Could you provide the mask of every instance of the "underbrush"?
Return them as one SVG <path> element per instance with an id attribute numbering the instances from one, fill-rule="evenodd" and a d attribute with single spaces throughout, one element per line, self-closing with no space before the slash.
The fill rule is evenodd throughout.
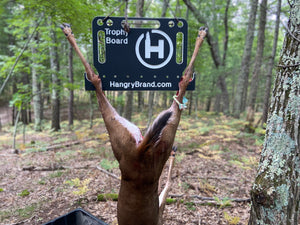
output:
<path id="1" fill-rule="evenodd" d="M 0 207 L 0 224 L 17 223 L 24 221 L 28 224 L 40 224 L 48 221 L 79 206 L 87 209 L 107 223 L 115 222 L 116 210 L 116 201 L 106 196 L 105 201 L 99 201 L 100 196 L 105 196 L 118 193 L 120 173 L 117 162 L 111 150 L 111 144 L 102 118 L 93 120 L 92 127 L 90 120 L 75 120 L 71 131 L 66 121 L 61 122 L 61 131 L 53 132 L 50 128 L 50 121 L 43 121 L 43 132 L 35 132 L 32 124 L 27 126 L 24 134 L 21 123 L 16 136 L 16 144 L 17 152 L 11 150 L 14 129 L 10 126 L 4 126 L 0 134 L 0 170 L 5 172 L 0 174 L 0 197 L 4 203 Z M 253 134 L 245 133 L 244 129 L 245 124 L 243 120 L 210 113 L 200 112 L 196 115 L 188 116 L 184 110 L 174 143 L 178 148 L 176 156 L 171 196 L 165 214 L 166 224 L 173 224 L 169 221 L 176 221 L 180 224 L 192 224 L 200 219 L 208 224 L 235 224 L 246 223 L 247 218 L 246 213 L 249 209 L 249 203 L 234 203 L 234 197 L 247 198 L 253 181 L 259 158 L 259 151 L 263 143 L 264 129 L 259 129 Z M 144 136 L 147 124 L 146 114 L 140 113 L 133 116 L 133 120 L 141 129 Z M 97 167 L 115 175 L 115 179 L 97 169 Z M 191 222 L 186 222 L 187 215 Z"/>

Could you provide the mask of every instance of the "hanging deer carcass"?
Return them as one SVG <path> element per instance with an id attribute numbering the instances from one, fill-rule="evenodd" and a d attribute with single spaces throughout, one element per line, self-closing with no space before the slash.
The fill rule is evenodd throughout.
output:
<path id="1" fill-rule="evenodd" d="M 191 79 L 193 71 L 193 67 L 197 54 L 207 32 L 205 28 L 200 28 L 191 60 L 179 84 L 179 89 L 170 108 L 160 113 L 146 133 L 143 137 L 138 127 L 119 115 L 109 102 L 102 89 L 101 80 L 94 72 L 83 56 L 77 45 L 69 24 L 63 24 L 61 27 L 68 40 L 75 50 L 80 58 L 85 68 L 88 78 L 95 87 L 99 108 L 109 135 L 112 148 L 114 155 L 118 161 L 121 174 L 121 183 L 118 200 L 117 215 L 119 225 L 153 225 L 162 224 L 162 212 L 164 208 L 165 202 L 170 185 L 169 180 L 159 197 L 158 189 L 159 183 L 159 179 L 165 164 L 171 153 L 176 132 L 180 119 L 182 107 L 180 107 L 187 87 Z"/>

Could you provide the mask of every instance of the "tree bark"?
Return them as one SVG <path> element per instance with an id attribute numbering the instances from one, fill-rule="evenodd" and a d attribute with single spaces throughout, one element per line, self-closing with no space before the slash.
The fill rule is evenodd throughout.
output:
<path id="1" fill-rule="evenodd" d="M 244 109 L 243 104 L 246 100 L 243 96 L 247 96 L 248 80 L 250 66 L 251 58 L 251 53 L 254 37 L 255 26 L 258 0 L 249 1 L 251 2 L 251 8 L 249 16 L 246 39 L 244 49 L 241 66 L 241 68 L 238 80 L 236 92 L 234 102 L 234 109 L 233 113 L 234 117 L 239 118 L 240 114 Z"/>
<path id="2" fill-rule="evenodd" d="M 227 89 L 226 81 L 225 80 L 225 76 L 222 74 L 221 74 L 218 79 L 219 80 L 217 84 L 218 84 L 218 85 L 221 90 L 222 95 L 221 96 L 223 105 L 222 103 L 222 112 L 224 112 L 224 114 L 228 115 L 229 113 L 229 97 Z"/>
<path id="3" fill-rule="evenodd" d="M 256 55 L 254 69 L 251 82 L 251 87 L 250 91 L 248 107 L 247 112 L 247 121 L 251 124 L 254 120 L 255 105 L 258 88 L 258 86 L 260 75 L 262 62 L 263 58 L 263 54 L 265 38 L 265 30 L 267 11 L 267 0 L 262 0 L 261 4 L 260 5 L 260 10 L 259 29 L 258 33 L 257 46 Z"/>
<path id="4" fill-rule="evenodd" d="M 143 92 L 142 91 L 138 91 L 138 110 L 140 113 L 143 109 L 144 105 L 144 99 Z"/>
<path id="5" fill-rule="evenodd" d="M 32 66 L 31 70 L 32 74 L 32 90 L 33 100 L 34 120 L 34 127 L 35 131 L 41 131 L 42 129 L 42 111 L 43 113 L 42 106 L 41 85 L 40 83 L 38 71 L 37 72 L 36 66 L 38 65 L 37 61 L 38 61 L 37 57 L 38 51 L 36 46 L 32 46 L 31 49 L 32 55 Z M 38 34 L 36 33 L 34 38 L 35 40 L 35 45 L 38 44 Z"/>
<path id="6" fill-rule="evenodd" d="M 132 112 L 133 104 L 133 91 L 127 91 L 126 96 L 126 102 L 124 116 L 127 120 L 131 121 Z"/>
<path id="7" fill-rule="evenodd" d="M 124 102 L 123 95 L 123 91 L 118 91 L 117 96 L 117 112 L 120 113 L 118 114 L 122 116 L 124 109 Z"/>
<path id="8" fill-rule="evenodd" d="M 21 112 L 20 117 L 20 122 L 21 120 L 23 124 L 28 124 L 28 115 L 27 111 L 29 110 L 29 100 L 27 98 L 23 98 L 25 99 L 22 99 L 22 107 L 20 109 Z M 23 72 L 21 77 L 21 81 L 22 85 L 28 85 L 29 87 L 29 74 L 27 72 Z M 20 90 L 18 90 L 18 94 L 19 93 L 22 95 L 26 95 L 27 93 L 27 91 L 26 90 L 22 90 L 23 88 Z"/>
<path id="9" fill-rule="evenodd" d="M 271 55 L 269 60 L 267 73 L 266 76 L 266 85 L 264 97 L 263 113 L 262 118 L 262 125 L 267 122 L 268 111 L 269 109 L 269 103 L 271 86 L 272 78 L 272 72 L 274 64 L 274 60 L 275 60 L 277 46 L 279 29 L 280 18 L 281 6 L 281 0 L 278 0 L 277 5 L 276 20 L 275 27 L 273 44 L 272 51 Z"/>
<path id="10" fill-rule="evenodd" d="M 227 0 L 225 11 L 224 20 L 225 35 L 223 47 L 223 54 L 222 63 L 224 67 L 225 65 L 227 54 L 228 44 L 229 36 L 228 19 L 228 14 L 229 8 L 231 1 L 232 0 Z"/>
<path id="11" fill-rule="evenodd" d="M 164 91 L 162 95 L 162 107 L 165 108 L 167 107 L 167 103 L 168 95 L 167 96 L 168 92 Z"/>
<path id="12" fill-rule="evenodd" d="M 60 107 L 59 90 L 59 86 L 60 84 L 58 75 L 59 71 L 59 67 L 58 52 L 56 44 L 57 43 L 56 39 L 56 35 L 54 30 L 52 27 L 50 30 L 50 34 L 52 41 L 52 43 L 49 50 L 50 56 L 50 65 L 52 73 L 52 93 L 51 98 L 52 110 L 52 114 L 51 127 L 54 131 L 58 131 L 60 128 Z"/>
<path id="13" fill-rule="evenodd" d="M 163 17 L 166 17 L 167 10 L 169 6 L 169 1 L 171 0 L 165 0 L 163 1 L 162 12 L 161 16 Z"/>
<path id="14" fill-rule="evenodd" d="M 190 116 L 192 112 L 192 107 L 194 103 L 193 94 L 193 93 L 191 90 L 189 93 L 189 100 L 188 113 L 189 117 Z"/>
<path id="15" fill-rule="evenodd" d="M 150 91 L 149 93 L 148 104 L 148 120 L 147 127 L 149 127 L 150 126 L 153 114 L 153 110 L 154 96 L 155 92 L 154 91 Z"/>
<path id="16" fill-rule="evenodd" d="M 299 66 L 300 56 L 299 39 L 300 41 L 300 0 L 289 1 L 291 8 L 289 22 L 289 32 L 286 33 L 280 57 L 268 119 L 267 126 L 266 135 L 256 178 L 251 193 L 251 198 L 252 204 L 249 225 L 265 224 L 274 225 L 297 225 L 300 205 L 300 188 L 299 184 L 300 176 L 300 149 L 299 145 L 300 139 L 300 134 L 299 130 L 300 124 L 300 70 Z"/>

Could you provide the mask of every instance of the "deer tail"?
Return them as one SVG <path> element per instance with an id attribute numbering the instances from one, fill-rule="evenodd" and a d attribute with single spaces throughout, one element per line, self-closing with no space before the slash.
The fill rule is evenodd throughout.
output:
<path id="1" fill-rule="evenodd" d="M 142 141 L 139 145 L 138 148 L 138 152 L 142 153 L 147 151 L 150 147 L 155 146 L 158 142 L 160 138 L 161 134 L 162 131 L 167 124 L 169 119 L 172 115 L 172 112 L 170 111 L 166 111 L 160 115 L 153 123 L 149 129 L 147 131 L 145 136 Z"/>

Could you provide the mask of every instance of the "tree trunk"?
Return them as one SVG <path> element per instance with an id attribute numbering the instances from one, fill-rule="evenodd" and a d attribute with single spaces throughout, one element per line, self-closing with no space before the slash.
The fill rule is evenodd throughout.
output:
<path id="1" fill-rule="evenodd" d="M 20 109 L 19 109 L 18 109 L 15 122 L 14 121 L 14 126 L 13 139 L 13 143 L 12 147 L 15 151 L 16 147 L 16 137 L 18 124 L 20 113 Z M 21 107 L 20 108 L 23 106 L 21 104 Z"/>
<path id="2" fill-rule="evenodd" d="M 191 90 L 189 93 L 189 104 L 188 111 L 188 115 L 191 115 L 192 111 L 192 107 L 194 103 L 193 100 L 193 93 Z"/>
<path id="3" fill-rule="evenodd" d="M 28 124 L 27 109 L 27 104 L 23 104 L 24 106 L 25 107 L 21 109 L 21 120 L 23 124 Z"/>
<path id="4" fill-rule="evenodd" d="M 225 61 L 221 61 L 226 60 L 226 56 L 228 40 L 228 34 L 226 30 L 227 23 L 225 21 L 229 20 L 228 19 L 227 14 L 230 3 L 230 2 L 231 1 L 227 0 L 226 5 L 226 14 L 224 18 L 225 26 L 225 37 L 224 44 L 223 55 L 222 59 L 221 58 L 219 50 L 219 45 L 217 35 L 218 37 L 218 33 L 217 31 L 214 37 L 208 32 L 206 37 L 208 37 L 206 39 L 210 47 L 211 54 L 216 68 L 221 69 L 224 65 L 225 67 Z M 225 114 L 229 114 L 229 99 L 226 82 L 223 73 L 220 73 L 218 80 L 217 85 L 220 89 L 222 93 L 222 101 L 223 105 L 222 109 Z M 190 1 L 191 0 L 184 0 L 184 2 L 189 9 L 193 14 L 199 23 L 206 24 L 207 24 L 206 18 L 200 14 L 200 13 L 197 9 Z M 217 101 L 214 106 L 218 109 L 222 108 L 219 104 L 219 106 L 215 105 L 222 102 Z"/>
<path id="5" fill-rule="evenodd" d="M 217 93 L 215 98 L 213 110 L 218 113 L 222 112 L 221 111 L 221 99 L 222 97 L 220 93 Z"/>
<path id="6" fill-rule="evenodd" d="M 127 91 L 126 96 L 126 102 L 124 116 L 127 120 L 131 121 L 132 112 L 133 104 L 133 91 Z"/>
<path id="7" fill-rule="evenodd" d="M 27 111 L 29 110 L 29 101 L 26 99 L 25 98 L 22 102 L 22 107 L 20 108 L 21 112 L 20 119 L 21 120 L 23 124 L 28 124 L 28 115 Z M 29 85 L 29 74 L 25 72 L 22 74 L 21 83 L 24 85 Z M 22 92 L 20 93 L 25 95 L 27 91 L 20 91 Z"/>
<path id="8" fill-rule="evenodd" d="M 205 110 L 207 112 L 211 111 L 210 110 L 211 104 L 211 96 L 209 96 L 206 103 Z"/>
<path id="9" fill-rule="evenodd" d="M 41 84 L 39 78 L 39 74 L 36 68 L 38 59 L 37 56 L 38 53 L 37 46 L 32 46 L 31 49 L 33 55 L 32 60 L 32 86 L 33 103 L 34 117 L 34 127 L 35 131 L 41 131 L 42 129 L 42 111 L 43 113 L 42 106 L 42 105 Z M 34 38 L 35 40 L 35 44 L 39 43 L 38 42 L 38 34 L 36 34 Z"/>
<path id="10" fill-rule="evenodd" d="M 144 105 L 144 99 L 143 92 L 142 91 L 138 91 L 138 110 L 140 113 L 143 109 Z"/>
<path id="11" fill-rule="evenodd" d="M 123 95 L 123 91 L 118 91 L 117 96 L 117 112 L 120 113 L 118 114 L 122 116 L 124 109 L 124 102 Z"/>
<path id="12" fill-rule="evenodd" d="M 251 193 L 251 198 L 252 204 L 249 225 L 265 224 L 274 225 L 297 225 L 300 205 L 300 188 L 299 184 L 300 176 L 300 160 L 299 155 L 300 149 L 299 145 L 300 139 L 300 134 L 299 130 L 300 122 L 300 72 L 299 63 L 300 59 L 299 55 L 300 51 L 299 45 L 300 33 L 300 0 L 290 1 L 291 9 L 289 23 L 289 30 L 286 34 L 280 57 L 268 119 L 265 141 L 261 154 L 261 158 L 256 178 Z"/>
<path id="13" fill-rule="evenodd" d="M 147 127 L 149 127 L 151 123 L 153 112 L 154 95 L 155 92 L 154 91 L 150 91 L 149 93 L 148 104 L 148 120 Z"/>
<path id="14" fill-rule="evenodd" d="M 68 118 L 69 126 L 70 130 L 73 125 L 74 116 L 73 109 L 74 98 L 74 94 L 73 85 L 69 90 L 70 92 L 68 106 Z M 72 86 L 74 82 L 73 75 L 73 49 L 71 45 L 69 45 L 69 54 L 68 59 L 69 69 L 68 73 L 69 77 L 69 81 Z"/>
<path id="15" fill-rule="evenodd" d="M 60 107 L 59 90 L 59 86 L 60 84 L 58 75 L 59 69 L 58 52 L 56 44 L 56 36 L 55 32 L 52 27 L 50 30 L 50 35 L 53 42 L 50 47 L 49 51 L 50 55 L 50 65 L 52 73 L 52 94 L 51 98 L 52 108 L 52 120 L 51 127 L 54 131 L 58 131 L 60 128 Z"/>
<path id="16" fill-rule="evenodd" d="M 274 58 L 275 60 L 277 46 L 279 29 L 280 18 L 281 6 L 281 0 L 278 0 L 277 4 L 276 21 L 274 35 L 273 46 L 271 56 L 269 60 L 267 73 L 266 76 L 266 85 L 264 97 L 263 113 L 262 118 L 262 125 L 267 122 L 267 119 L 269 107 L 269 103 L 271 86 L 272 78 L 272 72 L 274 64 Z"/>
<path id="17" fill-rule="evenodd" d="M 223 22 L 224 20 L 225 36 L 223 46 L 223 52 L 222 65 L 225 66 L 226 59 L 227 55 L 228 44 L 229 36 L 228 17 L 229 5 L 230 7 L 231 0 L 227 0 L 226 5 L 224 18 Z"/>
<path id="18" fill-rule="evenodd" d="M 161 16 L 164 17 L 166 17 L 167 10 L 169 5 L 169 1 L 171 0 L 163 0 L 162 12 Z"/>
<path id="19" fill-rule="evenodd" d="M 263 58 L 263 54 L 265 37 L 265 27 L 266 23 L 267 7 L 267 0 L 262 0 L 261 4 L 260 5 L 260 10 L 259 29 L 258 33 L 257 46 L 256 55 L 254 69 L 251 82 L 251 86 L 248 105 L 249 109 L 247 109 L 247 121 L 251 124 L 254 120 L 255 105 L 258 88 L 258 86 L 260 75 L 262 62 Z"/>
<path id="20" fill-rule="evenodd" d="M 94 112 L 93 101 L 93 96 L 90 91 L 89 96 L 89 103 L 90 113 L 89 117 L 90 121 L 90 129 L 92 129 L 93 125 Z"/>
<path id="21" fill-rule="evenodd" d="M 222 99 L 222 113 L 223 111 L 225 115 L 228 115 L 229 113 L 229 97 L 227 89 L 227 87 L 224 75 L 220 75 L 218 79 L 219 79 L 219 80 L 218 84 L 220 89 L 221 89 L 222 97 L 221 95 Z"/>
<path id="22" fill-rule="evenodd" d="M 167 100 L 168 98 L 167 93 L 169 92 L 164 91 L 162 95 L 163 95 L 162 98 L 163 98 L 162 101 L 162 107 L 165 108 L 167 107 Z"/>
<path id="23" fill-rule="evenodd" d="M 234 103 L 234 111 L 233 113 L 234 117 L 239 118 L 240 114 L 243 110 L 243 102 L 245 102 L 244 96 L 247 96 L 248 80 L 250 66 L 251 58 L 251 53 L 254 37 L 255 26 L 256 18 L 256 14 L 257 10 L 258 0 L 252 0 L 251 3 L 251 7 L 248 24 L 247 31 L 246 39 L 244 49 L 241 66 L 241 70 L 239 75 Z"/>

